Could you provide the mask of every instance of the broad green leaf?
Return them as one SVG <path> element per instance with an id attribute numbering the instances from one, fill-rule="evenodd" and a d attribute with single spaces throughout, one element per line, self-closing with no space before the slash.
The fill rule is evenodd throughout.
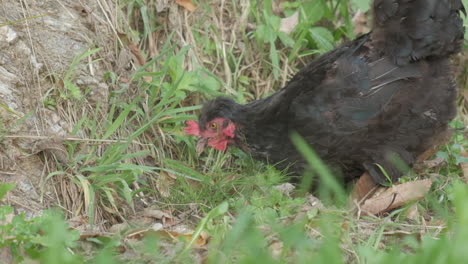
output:
<path id="1" fill-rule="evenodd" d="M 317 45 L 317 46 L 322 52 L 326 52 L 331 50 L 335 47 L 333 45 L 334 39 L 332 34 L 328 29 L 321 27 L 314 27 L 309 30 L 311 36 Z"/>
<path id="2" fill-rule="evenodd" d="M 281 22 L 281 18 L 277 16 L 273 15 L 268 15 L 268 16 L 264 18 L 268 21 L 268 23 L 272 29 L 277 33 L 280 27 Z"/>
<path id="3" fill-rule="evenodd" d="M 0 186 L 0 199 L 1 201 L 6 194 L 7 193 L 13 189 L 14 189 L 16 185 L 13 183 L 1 183 Z"/>
<path id="4" fill-rule="evenodd" d="M 284 45 L 289 47 L 293 47 L 295 43 L 294 40 L 285 33 L 283 32 L 278 32 L 278 36 L 281 41 Z"/>
<path id="5" fill-rule="evenodd" d="M 356 7 L 362 11 L 363 12 L 367 12 L 370 8 L 371 1 L 369 0 L 351 0 L 352 5 Z"/>
<path id="6" fill-rule="evenodd" d="M 304 2 L 301 9 L 300 10 L 300 14 L 299 18 L 301 23 L 306 23 L 310 25 L 312 25 L 322 19 L 325 13 L 325 7 L 323 1 L 316 0 L 314 1 L 310 1 Z"/>

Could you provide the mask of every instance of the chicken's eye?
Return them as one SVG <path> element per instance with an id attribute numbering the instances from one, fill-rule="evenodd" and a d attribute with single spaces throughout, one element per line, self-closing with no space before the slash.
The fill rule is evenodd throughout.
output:
<path id="1" fill-rule="evenodd" d="M 217 128 L 217 124 L 215 123 L 211 123 L 210 126 L 211 129 L 216 129 Z"/>

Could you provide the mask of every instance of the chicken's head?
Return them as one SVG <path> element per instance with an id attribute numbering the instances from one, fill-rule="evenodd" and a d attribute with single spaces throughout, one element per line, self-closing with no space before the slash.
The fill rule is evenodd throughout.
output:
<path id="1" fill-rule="evenodd" d="M 221 118 L 216 118 L 208 122 L 202 129 L 196 121 L 190 120 L 185 123 L 189 126 L 184 128 L 186 133 L 190 135 L 198 136 L 199 140 L 197 144 L 197 151 L 201 152 L 207 145 L 218 150 L 224 151 L 235 136 L 234 132 L 235 130 L 235 126 L 233 122 L 227 119 Z"/>
<path id="2" fill-rule="evenodd" d="M 220 98 L 207 102 L 204 106 L 199 117 L 199 122 L 191 120 L 186 122 L 187 127 L 183 128 L 188 135 L 193 135 L 199 137 L 197 145 L 197 151 L 200 152 L 207 146 L 223 151 L 226 150 L 229 144 L 234 144 L 234 140 L 236 136 L 236 126 L 232 119 L 233 108 L 236 104 L 233 100 L 226 98 Z"/>

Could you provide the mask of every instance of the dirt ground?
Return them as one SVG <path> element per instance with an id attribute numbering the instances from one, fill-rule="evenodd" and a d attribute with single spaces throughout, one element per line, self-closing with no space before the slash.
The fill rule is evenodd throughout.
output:
<path id="1" fill-rule="evenodd" d="M 14 22 L 0 28 L 0 102 L 1 134 L 2 138 L 0 152 L 0 182 L 15 182 L 17 187 L 7 197 L 7 202 L 17 209 L 17 213 L 24 212 L 29 217 L 41 214 L 41 210 L 59 202 L 58 182 L 51 184 L 48 178 L 51 153 L 60 158 L 60 152 L 65 150 L 55 142 L 70 134 L 77 120 L 69 113 L 69 109 L 82 106 L 68 105 L 66 99 L 52 105 L 46 103 L 51 95 L 55 95 L 64 89 L 63 78 L 69 73 L 74 82 L 80 89 L 89 91 L 84 99 L 87 104 L 100 103 L 106 105 L 109 87 L 104 80 L 104 74 L 114 67 L 117 56 L 113 50 L 114 40 L 112 34 L 118 30 L 112 27 L 115 21 L 104 21 L 111 17 L 106 14 L 115 11 L 116 6 L 109 6 L 106 1 L 83 0 L 79 1 L 69 0 L 43 0 L 39 1 L 19 0 L 2 0 L 0 7 L 0 24 Z M 82 63 L 71 69 L 73 59 L 87 50 L 98 47 L 105 47 L 98 52 L 100 60 L 90 63 Z"/>

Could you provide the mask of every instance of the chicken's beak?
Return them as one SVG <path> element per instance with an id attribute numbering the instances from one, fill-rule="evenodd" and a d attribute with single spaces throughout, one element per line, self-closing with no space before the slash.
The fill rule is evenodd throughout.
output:
<path id="1" fill-rule="evenodd" d="M 196 151 L 199 156 L 204 150 L 208 142 L 208 138 L 199 138 L 199 140 L 197 142 Z"/>

